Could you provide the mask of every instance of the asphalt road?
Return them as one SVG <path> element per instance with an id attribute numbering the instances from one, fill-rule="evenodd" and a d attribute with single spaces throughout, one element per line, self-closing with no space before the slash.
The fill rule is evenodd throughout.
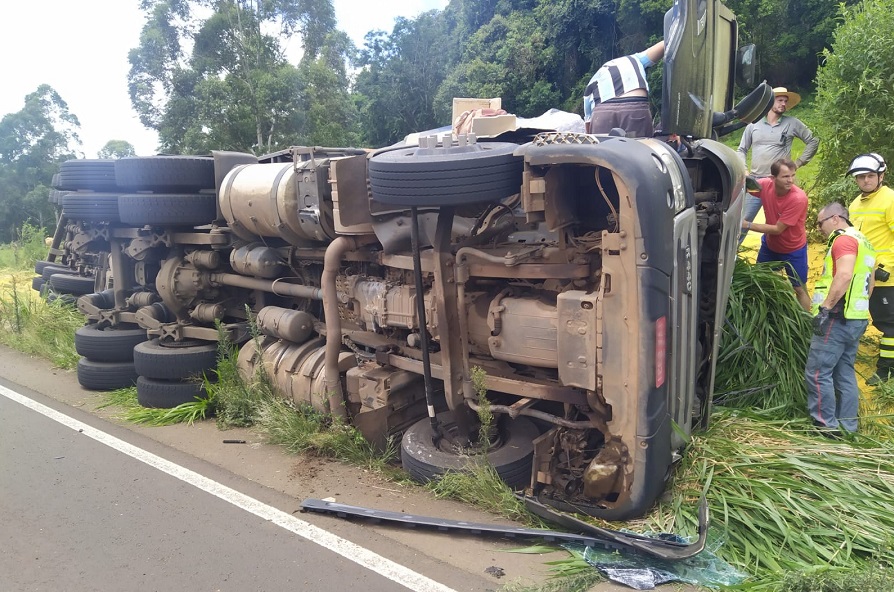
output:
<path id="1" fill-rule="evenodd" d="M 376 472 L 316 457 L 290 455 L 248 428 L 221 432 L 212 420 L 154 428 L 122 422 L 115 408 L 102 408 L 103 394 L 81 389 L 74 374 L 0 345 L 0 536 L 0 592 L 41 591 L 300 591 L 361 590 L 371 592 L 395 590 L 493 592 L 507 584 L 538 587 L 550 579 L 549 562 L 569 558 L 564 550 L 529 555 L 509 552 L 530 543 L 515 540 L 456 535 L 341 520 L 332 516 L 300 513 L 300 501 L 306 498 L 326 498 L 347 504 L 411 514 L 512 526 L 517 525 L 459 502 L 437 499 L 422 487 L 390 481 Z M 619 592 L 628 588 L 604 581 L 592 587 L 590 592 Z M 678 592 L 695 588 L 672 584 L 666 587 Z M 246 442 L 239 445 L 226 444 L 230 438 Z"/>
<path id="2" fill-rule="evenodd" d="M 136 591 L 207 590 L 212 591 L 285 590 L 350 590 L 385 591 L 413 589 L 450 590 L 436 583 L 332 535 L 321 534 L 301 520 L 145 449 L 158 446 L 130 433 L 123 440 L 70 417 L 70 409 L 46 415 L 11 399 L 13 390 L 0 385 L 0 522 L 5 535 L 0 554 L 0 587 L 4 590 L 99 590 Z M 296 528 L 324 536 L 324 544 L 339 546 L 345 555 L 359 557 L 387 575 L 376 572 L 292 531 Z M 42 399 L 34 393 L 25 393 L 29 399 Z"/>

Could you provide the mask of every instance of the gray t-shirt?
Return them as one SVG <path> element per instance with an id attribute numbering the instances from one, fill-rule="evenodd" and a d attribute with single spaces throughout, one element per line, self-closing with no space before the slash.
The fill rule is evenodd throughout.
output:
<path id="1" fill-rule="evenodd" d="M 814 136 L 804 123 L 794 117 L 783 115 L 775 125 L 771 125 L 765 118 L 746 127 L 737 151 L 743 163 L 747 165 L 746 157 L 749 147 L 752 151 L 750 173 L 759 177 L 770 176 L 770 168 L 773 162 L 781 158 L 790 158 L 793 139 L 797 137 L 805 143 L 805 148 L 802 154 L 794 163 L 799 167 L 808 163 L 816 153 L 820 140 Z"/>

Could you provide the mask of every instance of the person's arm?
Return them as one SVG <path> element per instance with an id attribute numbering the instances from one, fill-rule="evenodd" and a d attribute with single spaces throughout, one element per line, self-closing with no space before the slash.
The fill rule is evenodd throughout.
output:
<path id="1" fill-rule="evenodd" d="M 825 299 L 819 306 L 831 310 L 845 294 L 850 284 L 854 271 L 856 258 L 856 254 L 846 254 L 835 260 L 835 273 Z"/>
<path id="2" fill-rule="evenodd" d="M 748 220 L 743 220 L 742 229 L 770 235 L 778 235 L 785 231 L 790 226 L 780 220 L 774 225 L 748 222 Z"/>
<path id="3" fill-rule="evenodd" d="M 805 147 L 802 153 L 795 162 L 796 166 L 801 167 L 808 163 L 812 159 L 816 153 L 820 142 L 819 138 L 815 137 L 809 128 L 798 119 L 796 124 L 793 128 L 793 135 L 804 142 Z"/>
<path id="4" fill-rule="evenodd" d="M 748 169 L 746 159 L 748 150 L 751 148 L 752 142 L 752 132 L 753 126 L 750 124 L 746 126 L 739 144 L 737 151 L 743 165 Z"/>
<path id="5" fill-rule="evenodd" d="M 654 64 L 661 60 L 664 54 L 665 46 L 664 40 L 662 40 L 645 50 L 644 52 L 648 59 Z"/>

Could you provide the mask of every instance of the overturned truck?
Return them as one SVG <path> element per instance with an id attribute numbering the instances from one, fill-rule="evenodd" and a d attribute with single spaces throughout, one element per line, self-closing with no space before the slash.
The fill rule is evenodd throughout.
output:
<path id="1" fill-rule="evenodd" d="M 546 504 L 615 520 L 643 513 L 661 492 L 686 433 L 709 418 L 716 355 L 739 233 L 745 174 L 734 152 L 709 137 L 761 116 L 773 97 L 765 83 L 734 109 L 731 92 L 737 63 L 735 19 L 720 3 L 677 3 L 667 21 L 662 130 L 682 137 L 674 147 L 664 139 L 540 132 L 485 139 L 428 136 L 377 151 L 299 146 L 260 158 L 240 152 L 65 162 L 58 182 L 63 215 L 46 265 L 62 269 L 49 275 L 48 284 L 72 284 L 58 275 L 93 279 L 90 292 L 76 301 L 88 324 L 78 332 L 79 378 L 89 388 L 113 388 L 135 381 L 144 406 L 170 406 L 194 398 L 203 388 L 186 377 L 213 366 L 215 343 L 221 334 L 240 346 L 239 367 L 247 376 L 262 366 L 282 396 L 349 421 L 374 443 L 400 437 L 403 466 L 423 481 L 459 465 L 470 451 L 486 448 L 491 463 L 510 485 L 529 488 Z M 478 408 L 485 396 L 495 420 L 486 442 L 479 442 Z M 250 318 L 256 323 L 261 338 L 251 338 Z"/>

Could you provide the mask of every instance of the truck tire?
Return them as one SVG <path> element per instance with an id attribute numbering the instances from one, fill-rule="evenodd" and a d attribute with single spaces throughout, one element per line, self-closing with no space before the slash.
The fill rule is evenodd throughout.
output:
<path id="1" fill-rule="evenodd" d="M 137 376 L 133 366 L 133 362 L 106 362 L 94 361 L 83 357 L 78 362 L 77 371 L 78 381 L 83 387 L 91 390 L 104 391 L 130 387 L 136 384 Z"/>
<path id="2" fill-rule="evenodd" d="M 54 266 L 61 267 L 58 262 L 51 262 L 42 260 L 37 262 L 36 260 L 34 270 L 36 274 L 41 274 L 44 268 L 48 266 Z"/>
<path id="3" fill-rule="evenodd" d="M 430 481 L 450 470 L 462 470 L 471 460 L 470 456 L 457 454 L 453 451 L 440 449 L 433 444 L 429 418 L 424 418 L 410 427 L 404 434 L 401 444 L 401 460 L 403 468 L 416 480 L 422 482 Z M 523 487 L 530 484 L 533 458 L 533 442 L 539 435 L 538 429 L 530 419 L 520 417 L 506 422 L 503 427 L 505 436 L 501 445 L 487 453 L 487 458 L 498 474 L 510 487 Z M 437 414 L 438 421 L 446 431 L 454 430 L 455 426 L 452 410 Z"/>
<path id="4" fill-rule="evenodd" d="M 172 226 L 195 226 L 209 224 L 216 218 L 217 212 L 215 194 L 125 194 L 120 196 L 118 204 L 120 219 L 123 223 L 140 226 L 147 225 Z"/>
<path id="5" fill-rule="evenodd" d="M 138 402 L 141 406 L 151 408 L 172 408 L 184 403 L 192 402 L 199 398 L 208 397 L 202 382 L 194 382 L 168 381 L 152 379 L 141 376 L 136 381 Z"/>
<path id="6" fill-rule="evenodd" d="M 40 272 L 39 272 L 44 280 L 48 280 L 52 275 L 59 274 L 77 275 L 77 271 L 70 268 L 55 264 L 49 264 L 41 266 Z"/>
<path id="7" fill-rule="evenodd" d="M 83 326 L 75 331 L 75 349 L 78 354 L 93 361 L 104 362 L 123 362 L 132 361 L 134 357 L 134 347 L 148 339 L 147 330 L 140 328 L 124 328 L 110 327 L 103 329 L 98 329 L 96 324 Z"/>
<path id="8" fill-rule="evenodd" d="M 70 192 L 51 189 L 49 193 L 48 199 L 50 203 L 61 205 L 63 204 L 64 196 L 68 195 Z"/>
<path id="9" fill-rule="evenodd" d="M 140 376 L 152 379 L 163 380 L 177 380 L 194 377 L 201 376 L 207 371 L 215 369 L 217 364 L 217 343 L 207 343 L 185 347 L 164 346 L 160 343 L 159 339 L 155 338 L 141 343 L 135 346 L 133 352 L 135 368 Z"/>
<path id="10" fill-rule="evenodd" d="M 118 210 L 118 193 L 77 192 L 65 193 L 62 199 L 62 214 L 72 220 L 105 222 L 116 222 L 120 221 Z"/>
<path id="11" fill-rule="evenodd" d="M 215 189 L 214 163 L 213 158 L 198 156 L 150 156 L 148 157 L 131 157 L 119 159 L 115 164 L 115 178 L 118 186 L 130 190 L 166 193 L 179 192 L 198 192 L 202 189 Z"/>
<path id="12" fill-rule="evenodd" d="M 76 275 L 58 273 L 60 274 L 52 274 L 47 282 L 49 286 L 54 292 L 71 294 L 76 295 L 82 295 L 91 293 L 95 291 L 95 278 Z"/>
<path id="13" fill-rule="evenodd" d="M 110 159 L 78 159 L 63 162 L 60 168 L 58 189 L 72 191 L 84 190 L 101 191 L 113 191 L 117 189 L 115 178 L 115 161 Z"/>
<path id="14" fill-rule="evenodd" d="M 410 206 L 448 206 L 497 201 L 519 192 L 522 184 L 523 158 L 512 155 L 518 144 L 493 142 L 477 144 L 463 147 L 453 146 L 423 149 L 412 147 L 386 151 L 373 155 L 369 162 L 369 177 L 373 200 L 384 204 Z"/>
<path id="15" fill-rule="evenodd" d="M 40 276 L 36 276 L 32 278 L 32 289 L 36 290 L 36 291 L 40 292 L 42 287 L 46 281 Z"/>

